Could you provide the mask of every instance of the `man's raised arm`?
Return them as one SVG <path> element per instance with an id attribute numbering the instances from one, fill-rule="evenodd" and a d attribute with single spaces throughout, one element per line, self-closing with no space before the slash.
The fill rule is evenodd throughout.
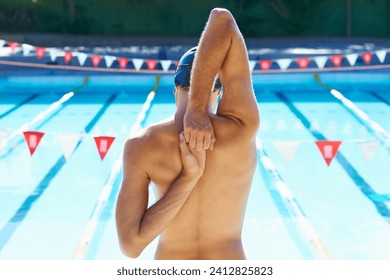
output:
<path id="1" fill-rule="evenodd" d="M 228 10 L 216 8 L 211 11 L 209 18 L 204 31 L 201 37 L 191 73 L 190 97 L 184 121 L 184 128 L 186 141 L 193 145 L 196 143 L 197 148 L 201 147 L 205 148 L 212 147 L 213 143 L 214 132 L 210 119 L 208 109 L 209 99 L 216 76 L 218 75 L 222 83 L 224 94 L 218 109 L 218 114 L 232 117 L 237 119 L 243 123 L 258 123 L 258 113 L 257 104 L 253 92 L 247 52 L 244 40 L 232 15 Z"/>

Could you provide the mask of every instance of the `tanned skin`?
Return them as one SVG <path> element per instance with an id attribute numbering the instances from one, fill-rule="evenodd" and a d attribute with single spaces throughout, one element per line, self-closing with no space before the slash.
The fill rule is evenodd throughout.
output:
<path id="1" fill-rule="evenodd" d="M 147 245 L 159 236 L 159 241 L 155 255 L 155 259 L 245 259 L 241 236 L 247 201 L 257 161 L 255 139 L 260 121 L 258 107 L 253 91 L 247 51 L 244 40 L 232 15 L 228 10 L 216 8 L 212 10 L 200 40 L 192 71 L 190 88 L 175 87 L 175 96 L 177 109 L 172 119 L 153 125 L 126 141 L 123 158 L 124 164 L 122 184 L 117 203 L 116 220 L 119 239 L 123 253 L 132 258 L 138 257 Z M 214 107 L 216 96 L 222 93 L 213 89 L 214 80 L 218 74 L 223 86 L 223 94 L 215 114 Z M 151 182 L 157 197 L 157 202 L 148 208 L 149 186 Z"/>

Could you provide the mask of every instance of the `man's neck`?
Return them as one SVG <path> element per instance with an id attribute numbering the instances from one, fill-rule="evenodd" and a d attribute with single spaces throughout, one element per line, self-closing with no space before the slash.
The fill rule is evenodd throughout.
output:
<path id="1" fill-rule="evenodd" d="M 183 131 L 183 121 L 186 110 L 186 107 L 182 106 L 183 107 L 179 107 L 174 115 L 174 122 L 176 127 L 178 128 L 179 132 Z"/>

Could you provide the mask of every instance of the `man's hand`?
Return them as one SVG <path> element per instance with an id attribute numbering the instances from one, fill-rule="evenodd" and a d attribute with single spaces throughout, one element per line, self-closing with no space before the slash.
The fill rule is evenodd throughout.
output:
<path id="1" fill-rule="evenodd" d="M 188 106 L 183 120 L 184 124 L 184 133 L 185 141 L 189 144 L 191 148 L 195 148 L 198 150 L 205 150 L 209 149 L 213 150 L 215 141 L 215 136 L 213 126 L 211 122 L 210 118 L 207 112 L 201 113 L 191 109 Z"/>
<path id="2" fill-rule="evenodd" d="M 184 134 L 183 131 L 180 135 L 180 140 L 179 144 L 181 153 L 181 160 L 183 165 L 183 169 L 182 173 L 186 176 L 199 179 L 203 174 L 205 166 L 206 158 L 206 151 L 202 149 L 199 150 L 189 147 L 184 138 Z"/>

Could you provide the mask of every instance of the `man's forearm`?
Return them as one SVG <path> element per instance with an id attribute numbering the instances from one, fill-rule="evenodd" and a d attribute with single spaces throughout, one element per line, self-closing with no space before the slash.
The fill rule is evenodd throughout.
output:
<path id="1" fill-rule="evenodd" d="M 172 184 L 166 194 L 146 211 L 141 221 L 139 232 L 139 238 L 148 244 L 164 230 L 176 216 L 186 201 L 197 182 L 200 177 L 190 177 L 183 175 L 179 175 Z"/>
<path id="2" fill-rule="evenodd" d="M 189 108 L 197 111 L 206 112 L 211 91 L 214 84 L 215 78 L 223 63 L 232 41 L 232 35 L 235 30 L 235 22 L 230 12 L 224 9 L 214 9 L 210 14 L 209 19 L 200 40 L 192 71 L 191 82 L 191 96 L 189 102 Z"/>

